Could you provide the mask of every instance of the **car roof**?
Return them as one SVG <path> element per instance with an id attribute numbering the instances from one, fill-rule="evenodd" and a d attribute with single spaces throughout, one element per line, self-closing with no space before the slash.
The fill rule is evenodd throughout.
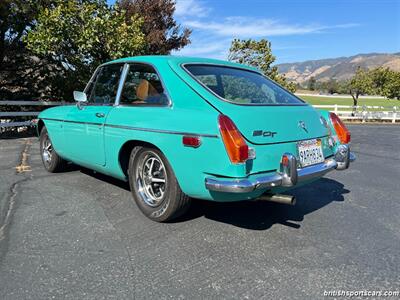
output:
<path id="1" fill-rule="evenodd" d="M 127 57 L 118 59 L 105 63 L 106 64 L 114 63 L 133 62 L 139 62 L 152 64 L 156 66 L 161 63 L 166 63 L 174 65 L 191 64 L 212 64 L 228 66 L 247 69 L 255 71 L 259 71 L 258 69 L 250 66 L 245 65 L 223 60 L 207 58 L 195 57 L 182 56 L 164 55 L 150 55 L 146 56 L 141 56 Z"/>

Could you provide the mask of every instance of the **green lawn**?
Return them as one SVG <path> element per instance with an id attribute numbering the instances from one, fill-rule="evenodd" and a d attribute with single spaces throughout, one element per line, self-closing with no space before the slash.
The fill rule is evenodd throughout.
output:
<path id="1" fill-rule="evenodd" d="M 329 105 L 333 104 L 344 105 L 353 105 L 353 100 L 350 98 L 331 97 L 305 96 L 298 96 L 300 97 L 307 102 L 313 105 Z M 400 108 L 400 100 L 395 100 L 381 99 L 379 98 L 375 99 L 371 98 L 365 99 L 361 98 L 358 102 L 358 105 L 363 106 L 363 105 L 372 106 L 399 106 Z"/>

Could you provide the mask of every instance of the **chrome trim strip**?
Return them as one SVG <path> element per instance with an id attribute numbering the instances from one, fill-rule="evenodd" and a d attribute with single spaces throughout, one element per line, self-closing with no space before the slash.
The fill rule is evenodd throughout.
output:
<path id="1" fill-rule="evenodd" d="M 208 134 L 203 134 L 184 132 L 167 130 L 157 129 L 144 128 L 120 125 L 107 124 L 90 122 L 86 122 L 74 121 L 57 119 L 49 118 L 40 118 L 43 120 L 47 120 L 63 122 L 72 123 L 82 124 L 95 125 L 101 125 L 107 127 L 125 129 L 129 130 L 142 131 L 160 133 L 170 134 L 195 136 L 213 138 L 218 138 L 218 135 Z"/>
<path id="2" fill-rule="evenodd" d="M 57 121 L 67 123 L 83 124 L 90 125 L 102 126 L 104 125 L 103 123 L 91 122 L 83 122 L 79 121 L 65 120 L 49 118 L 40 118 L 43 120 Z"/>
<path id="3" fill-rule="evenodd" d="M 43 120 L 58 121 L 62 122 L 64 121 L 60 119 L 48 118 L 39 118 Z"/>
<path id="4" fill-rule="evenodd" d="M 330 135 L 323 135 L 325 136 L 320 136 L 312 138 L 308 138 L 295 140 L 287 141 L 278 142 L 262 143 L 256 143 L 251 141 L 245 137 L 243 136 L 248 142 L 254 145 L 271 145 L 280 144 L 291 143 L 304 141 L 312 139 L 320 139 L 328 137 Z"/>
<path id="5" fill-rule="evenodd" d="M 86 85 L 83 91 L 85 93 L 87 93 L 87 90 L 91 82 L 93 82 L 93 81 L 97 74 L 101 66 L 101 65 L 97 67 L 90 78 L 90 79 Z"/>
<path id="6" fill-rule="evenodd" d="M 211 191 L 233 193 L 246 193 L 251 192 L 257 189 L 269 189 L 267 188 L 282 186 L 284 178 L 283 174 L 276 172 L 269 175 L 260 176 L 254 179 L 242 178 L 244 179 L 228 179 L 206 178 L 205 183 L 206 188 Z M 298 177 L 299 182 L 308 180 L 320 177 L 333 170 L 337 167 L 337 162 L 333 159 L 327 159 L 325 162 L 300 169 L 297 169 Z"/>
<path id="7" fill-rule="evenodd" d="M 105 125 L 106 127 L 117 128 L 130 130 L 141 131 L 151 132 L 158 133 L 162 133 L 180 135 L 185 135 L 196 136 L 214 138 L 218 138 L 218 135 L 208 134 L 202 134 L 185 132 L 166 130 L 159 129 L 155 129 L 136 127 L 120 125 L 106 124 Z"/>
<path id="8" fill-rule="evenodd" d="M 118 88 L 114 105 L 117 106 L 119 105 L 120 99 L 127 74 L 129 69 L 129 65 L 126 63 L 125 63 L 122 71 L 118 86 Z"/>
<path id="9" fill-rule="evenodd" d="M 119 104 L 118 107 L 132 107 L 136 108 L 145 107 L 154 107 L 163 108 L 167 108 L 171 107 L 169 105 L 153 103 L 142 103 L 138 104 Z"/>
<path id="10" fill-rule="evenodd" d="M 102 103 L 94 103 L 82 102 L 81 105 L 82 103 L 82 108 L 89 106 L 96 106 L 101 107 L 110 106 L 114 106 L 114 103 L 100 104 Z M 75 104 L 76 106 L 76 103 Z"/>

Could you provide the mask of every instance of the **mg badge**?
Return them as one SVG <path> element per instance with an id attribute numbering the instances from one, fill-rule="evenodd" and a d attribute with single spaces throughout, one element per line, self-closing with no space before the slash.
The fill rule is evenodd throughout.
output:
<path id="1" fill-rule="evenodd" d="M 308 133 L 308 131 L 306 127 L 306 125 L 304 121 L 299 121 L 298 124 L 298 126 L 304 130 L 304 131 Z"/>

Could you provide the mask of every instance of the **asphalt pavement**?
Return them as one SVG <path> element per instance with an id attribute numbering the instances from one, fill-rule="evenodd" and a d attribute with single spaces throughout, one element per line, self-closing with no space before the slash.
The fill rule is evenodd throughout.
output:
<path id="1" fill-rule="evenodd" d="M 176 222 L 165 224 L 155 223 L 144 217 L 132 201 L 128 184 L 74 165 L 65 173 L 48 174 L 41 165 L 37 139 L 0 139 L 0 299 L 214 299 L 297 299 L 324 298 L 324 292 L 336 290 L 358 291 L 363 290 L 400 291 L 400 126 L 349 125 L 352 132 L 352 149 L 358 158 L 348 171 L 331 173 L 316 183 L 292 191 L 297 197 L 297 203 L 294 207 L 265 202 L 215 203 L 196 200 L 188 215 Z"/>

